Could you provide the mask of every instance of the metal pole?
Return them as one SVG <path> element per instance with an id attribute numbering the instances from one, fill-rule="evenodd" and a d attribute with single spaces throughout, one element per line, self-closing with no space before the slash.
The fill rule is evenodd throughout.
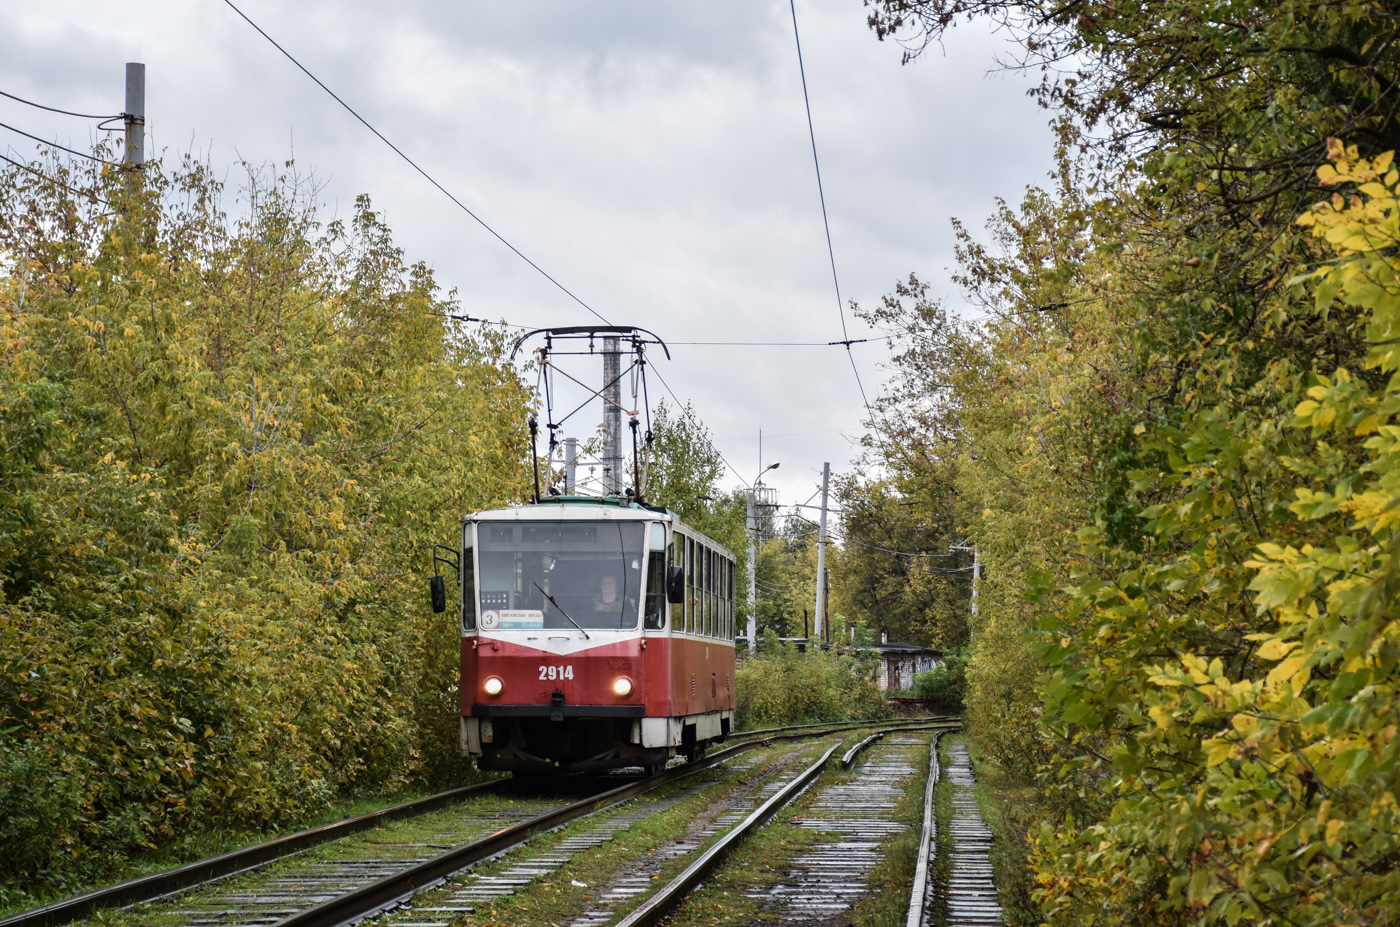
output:
<path id="1" fill-rule="evenodd" d="M 571 495 L 575 493 L 576 483 L 577 437 L 565 437 L 564 442 L 565 474 L 565 493 Z"/>
<path id="2" fill-rule="evenodd" d="M 746 524 L 748 539 L 748 560 L 749 564 L 747 597 L 748 605 L 747 639 L 749 652 L 753 652 L 756 645 L 756 543 L 755 538 L 757 528 L 755 506 L 755 491 L 751 486 L 747 491 L 747 503 Z"/>
<path id="3" fill-rule="evenodd" d="M 821 508 L 818 544 L 817 585 L 815 609 L 819 640 L 827 640 L 829 631 L 826 609 L 826 584 L 825 551 L 827 540 L 828 497 L 830 465 L 824 462 L 821 495 Z"/>
<path id="4" fill-rule="evenodd" d="M 145 63 L 130 62 L 126 64 L 125 81 L 125 107 L 124 111 L 125 137 L 125 148 L 122 160 L 124 164 L 140 169 L 144 164 L 145 79 Z"/>
<path id="5" fill-rule="evenodd" d="M 825 629 L 825 636 L 824 641 L 831 644 L 831 631 L 829 617 L 829 574 L 823 573 L 822 579 L 823 601 L 823 609 L 822 622 Z"/>
<path id="6" fill-rule="evenodd" d="M 607 494 L 617 495 L 621 493 L 624 482 L 622 467 L 621 436 L 621 397 L 619 340 L 617 336 L 608 336 L 603 339 L 603 371 L 604 419 L 606 444 L 603 462 L 605 473 L 605 489 Z"/>

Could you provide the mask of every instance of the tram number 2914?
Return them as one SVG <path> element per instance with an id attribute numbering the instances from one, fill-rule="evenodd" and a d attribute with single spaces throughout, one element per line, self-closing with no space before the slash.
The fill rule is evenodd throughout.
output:
<path id="1" fill-rule="evenodd" d="M 572 665 L 543 665 L 539 667 L 539 680 L 549 680 L 574 679 L 574 669 Z"/>

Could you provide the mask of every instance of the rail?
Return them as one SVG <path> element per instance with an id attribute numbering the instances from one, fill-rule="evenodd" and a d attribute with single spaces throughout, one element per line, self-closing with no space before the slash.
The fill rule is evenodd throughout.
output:
<path id="1" fill-rule="evenodd" d="M 346 914 L 353 909 L 372 913 L 449 874 L 525 841 L 536 832 L 553 828 L 723 762 L 746 751 L 780 741 L 807 739 L 880 723 L 893 731 L 947 723 L 943 718 L 882 722 L 848 722 L 835 725 L 804 725 L 747 732 L 744 741 L 715 751 L 700 759 L 565 806 L 444 853 L 407 870 L 279 922 L 275 927 L 333 927 L 362 914 Z M 107 908 L 154 901 L 218 880 L 243 873 L 278 859 L 393 821 L 433 812 L 511 780 L 501 779 L 458 788 L 307 830 L 162 872 L 144 876 L 0 919 L 0 927 L 57 927 Z"/>
<path id="2" fill-rule="evenodd" d="M 718 866 L 734 847 L 786 805 L 819 776 L 828 760 L 839 747 L 839 743 L 826 750 L 822 757 L 783 787 L 709 848 L 679 875 L 618 923 L 615 927 L 648 927 L 657 923 L 678 904 Z"/>
<path id="3" fill-rule="evenodd" d="M 923 927 L 929 894 L 929 879 L 930 857 L 937 835 L 935 794 L 940 772 L 939 755 L 939 744 L 946 731 L 938 731 L 933 736 L 930 743 L 929 769 L 924 798 L 924 812 L 921 837 L 905 927 Z"/>
<path id="4" fill-rule="evenodd" d="M 101 909 L 158 900 L 196 886 L 239 874 L 295 853 L 400 819 L 413 817 L 439 810 L 477 793 L 499 787 L 507 778 L 462 787 L 313 828 L 161 872 L 132 879 L 0 919 L 0 927 L 55 927 L 90 915 Z"/>

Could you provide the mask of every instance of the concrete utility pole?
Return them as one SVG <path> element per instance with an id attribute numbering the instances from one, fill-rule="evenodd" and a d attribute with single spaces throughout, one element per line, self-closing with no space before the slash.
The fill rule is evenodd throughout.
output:
<path id="1" fill-rule="evenodd" d="M 830 465 L 829 462 L 823 464 L 823 473 L 821 493 L 821 510 L 819 527 L 818 550 L 817 583 L 815 609 L 819 640 L 827 640 L 829 631 L 826 607 L 826 581 L 825 552 L 827 541 L 828 495 L 829 485 Z"/>
<path id="2" fill-rule="evenodd" d="M 577 437 L 565 437 L 564 442 L 565 486 L 566 494 L 571 495 L 575 493 L 576 483 Z"/>
<path id="3" fill-rule="evenodd" d="M 978 550 L 974 546 L 973 551 L 974 555 L 973 576 L 973 580 L 971 594 L 971 615 L 975 617 L 978 615 L 978 588 L 980 576 L 980 555 Z"/>
<path id="4" fill-rule="evenodd" d="M 603 458 L 605 494 L 620 495 L 625 481 L 623 473 L 621 445 L 621 382 L 619 339 L 616 335 L 603 338 L 603 381 L 605 440 L 605 450 Z"/>
<path id="5" fill-rule="evenodd" d="M 125 79 L 125 106 L 124 113 L 125 135 L 125 147 L 122 162 L 132 168 L 141 169 L 144 164 L 145 84 L 145 63 L 128 62 L 126 66 Z"/>
<path id="6" fill-rule="evenodd" d="M 748 542 L 748 586 L 747 591 L 748 617 L 746 631 L 749 651 L 753 652 L 756 645 L 756 533 L 757 529 L 754 490 L 751 486 L 746 492 L 746 530 Z"/>
<path id="7" fill-rule="evenodd" d="M 975 546 L 962 544 L 949 546 L 949 550 L 970 550 L 974 553 L 973 577 L 970 601 L 970 612 L 973 617 L 978 616 L 978 584 L 980 577 L 980 555 L 978 550 Z"/>
<path id="8" fill-rule="evenodd" d="M 749 564 L 748 591 L 749 616 L 747 626 L 748 646 L 751 652 L 756 646 L 757 623 L 756 614 L 756 568 L 757 536 L 759 525 L 759 494 L 763 490 L 762 475 L 780 466 L 780 462 L 775 462 L 762 469 L 746 493 L 747 499 L 746 525 L 748 537 L 748 560 Z M 764 492 L 763 505 L 769 504 L 769 495 Z"/>

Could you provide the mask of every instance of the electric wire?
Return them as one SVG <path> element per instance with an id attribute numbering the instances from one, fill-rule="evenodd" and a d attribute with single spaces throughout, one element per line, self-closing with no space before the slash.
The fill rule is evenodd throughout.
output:
<path id="1" fill-rule="evenodd" d="M 851 347 L 840 289 L 821 176 L 809 95 L 800 43 L 800 38 L 794 0 L 789 1 L 807 119 L 824 226 L 843 337 L 843 342 L 832 342 L 845 344 L 847 355 L 865 408 L 878 437 L 880 428 L 868 399 Z"/>
<path id="2" fill-rule="evenodd" d="M 112 166 L 118 166 L 116 162 L 109 161 L 92 154 L 80 151 L 47 141 L 41 137 L 24 131 L 6 123 L 0 122 L 1 127 L 17 133 L 48 147 L 55 148 L 80 157 L 88 159 L 101 164 Z"/>
<path id="3" fill-rule="evenodd" d="M 698 431 L 704 431 L 703 426 L 691 415 L 687 406 L 681 402 L 669 385 L 661 375 L 658 368 L 653 364 L 653 369 L 658 379 L 676 404 L 678 408 Z M 715 447 L 715 452 L 720 458 L 728 469 L 743 483 L 743 477 L 738 469 Z M 751 484 L 744 483 L 751 488 Z M 710 446 L 714 446 L 712 441 Z"/>
<path id="4" fill-rule="evenodd" d="M 125 114 L 105 115 L 81 114 L 34 102 L 4 91 L 0 91 L 0 95 L 27 105 L 52 112 L 79 118 L 106 121 L 120 117 Z"/>
<path id="5" fill-rule="evenodd" d="M 595 310 L 518 249 L 450 192 L 341 98 L 243 12 L 230 0 L 223 0 L 231 9 L 268 41 L 290 61 L 319 86 L 348 112 L 422 176 L 490 234 L 565 294 L 597 318 L 610 325 L 611 321 Z"/>
<path id="6" fill-rule="evenodd" d="M 50 176 L 26 164 L 1 154 L 0 159 L 14 166 L 30 173 L 44 180 L 55 184 L 76 195 L 93 198 L 104 205 L 111 205 L 107 200 L 93 192 L 74 187 L 56 178 Z"/>
<path id="7" fill-rule="evenodd" d="M 794 34 L 811 144 L 827 243 L 842 329 L 843 338 L 849 339 L 846 323 L 843 304 L 841 299 L 837 271 L 826 208 L 813 123 L 802 55 L 794 0 L 790 0 L 790 7 L 794 29 Z"/>

